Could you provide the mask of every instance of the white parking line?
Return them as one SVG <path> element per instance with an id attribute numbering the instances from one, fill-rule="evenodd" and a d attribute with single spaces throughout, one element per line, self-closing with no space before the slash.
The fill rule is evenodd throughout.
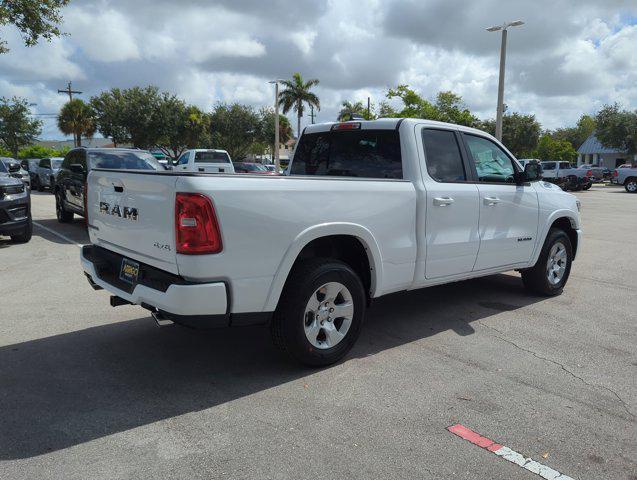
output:
<path id="1" fill-rule="evenodd" d="M 70 238 L 65 235 L 58 232 L 35 221 L 33 221 L 33 224 L 58 237 L 69 243 L 81 248 L 82 246 L 83 245 L 79 244 Z"/>
<path id="2" fill-rule="evenodd" d="M 521 454 L 509 448 L 480 435 L 472 430 L 460 424 L 456 424 L 447 428 L 448 431 L 478 446 L 491 452 L 500 457 L 525 469 L 541 477 L 546 480 L 574 480 L 573 478 L 561 473 L 560 472 L 524 456 Z"/>

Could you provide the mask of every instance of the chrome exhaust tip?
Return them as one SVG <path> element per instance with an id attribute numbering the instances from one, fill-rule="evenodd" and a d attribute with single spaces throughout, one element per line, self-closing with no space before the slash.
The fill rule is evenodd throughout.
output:
<path id="1" fill-rule="evenodd" d="M 157 326 L 162 327 L 174 325 L 173 321 L 165 317 L 161 312 L 157 311 L 152 311 L 151 314 L 157 325 Z"/>

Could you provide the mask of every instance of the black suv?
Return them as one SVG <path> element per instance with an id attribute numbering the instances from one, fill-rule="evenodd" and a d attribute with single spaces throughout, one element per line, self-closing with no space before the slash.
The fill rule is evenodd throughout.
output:
<path id="1" fill-rule="evenodd" d="M 114 169 L 151 170 L 164 170 L 160 163 L 147 151 L 136 149 L 112 148 L 88 148 L 80 147 L 72 150 L 67 153 L 57 174 L 54 189 L 57 220 L 62 223 L 72 222 L 74 214 L 85 216 L 85 188 L 87 176 L 90 170 L 95 168 Z"/>
<path id="2" fill-rule="evenodd" d="M 17 242 L 27 242 L 31 239 L 32 233 L 32 222 L 30 208 L 30 197 L 29 192 L 22 181 L 9 175 L 6 167 L 2 161 L 0 161 L 0 235 L 6 235 L 11 237 L 12 241 Z"/>

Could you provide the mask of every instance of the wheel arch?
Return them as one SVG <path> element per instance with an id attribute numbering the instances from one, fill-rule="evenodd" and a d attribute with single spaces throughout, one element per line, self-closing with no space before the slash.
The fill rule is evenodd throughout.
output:
<path id="1" fill-rule="evenodd" d="M 276 272 L 271 285 L 264 311 L 275 311 L 286 281 L 296 262 L 314 256 L 324 256 L 326 251 L 341 253 L 335 257 L 349 264 L 361 277 L 369 297 L 374 297 L 382 279 L 382 259 L 379 247 L 372 233 L 363 226 L 350 223 L 332 223 L 310 227 L 299 234 L 289 246 Z"/>
<path id="2" fill-rule="evenodd" d="M 579 221 L 571 210 L 561 210 L 555 212 L 547 219 L 545 231 L 542 232 L 541 241 L 537 242 L 536 248 L 533 259 L 532 265 L 535 265 L 539 257 L 549 232 L 553 228 L 561 228 L 569 237 L 573 251 L 573 260 L 574 260 L 578 249 L 579 239 L 578 231 L 579 227 Z"/>

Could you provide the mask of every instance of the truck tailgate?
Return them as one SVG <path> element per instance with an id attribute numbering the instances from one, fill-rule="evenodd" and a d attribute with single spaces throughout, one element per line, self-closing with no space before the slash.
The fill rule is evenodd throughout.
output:
<path id="1" fill-rule="evenodd" d="M 87 201 L 89 233 L 92 243 L 139 261 L 173 273 L 178 273 L 175 250 L 174 207 L 176 176 L 155 172 L 147 172 L 100 170 L 92 170 L 88 177 L 88 192 Z"/>

